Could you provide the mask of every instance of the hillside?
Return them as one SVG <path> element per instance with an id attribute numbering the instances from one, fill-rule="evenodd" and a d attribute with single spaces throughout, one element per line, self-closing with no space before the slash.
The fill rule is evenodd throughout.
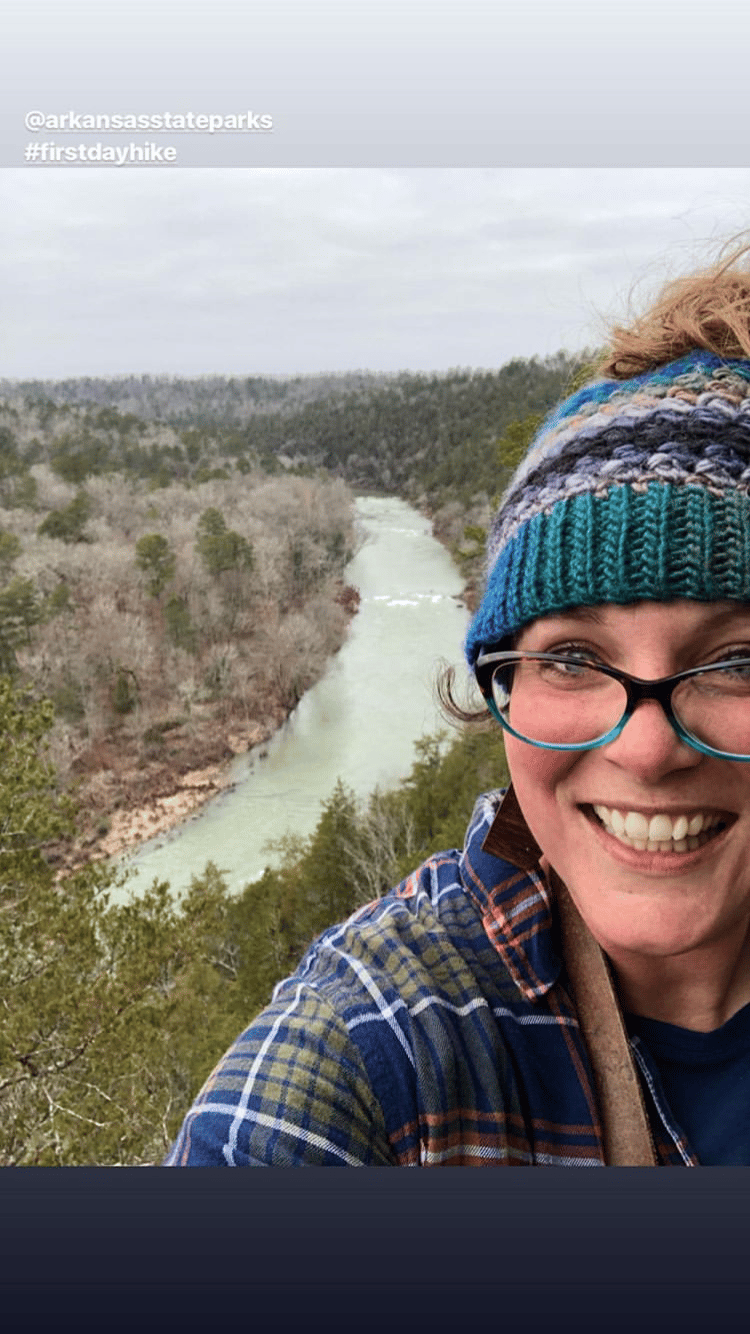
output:
<path id="1" fill-rule="evenodd" d="M 0 670 L 53 700 L 56 717 L 49 754 L 63 782 L 75 785 L 84 814 L 80 838 L 114 853 L 127 837 L 145 837 L 173 821 L 216 788 L 219 765 L 271 736 L 342 643 L 357 595 L 343 588 L 343 573 L 354 545 L 352 499 L 340 480 L 249 474 L 154 489 L 136 478 L 111 473 L 88 478 L 84 487 L 64 480 L 45 463 L 35 463 L 22 480 L 23 500 L 13 491 L 18 477 L 11 475 L 0 511 Z M 153 818 L 128 831 L 123 815 L 148 804 Z"/>
<path id="2" fill-rule="evenodd" d="M 439 375 L 349 375 L 279 379 L 128 377 L 111 380 L 0 382 L 0 669 L 52 698 L 57 715 L 50 755 L 65 784 L 76 784 L 86 812 L 81 839 L 115 853 L 126 839 L 146 837 L 214 791 L 226 758 L 270 736 L 342 643 L 357 597 L 343 589 L 343 575 L 353 544 L 352 488 L 399 494 L 432 515 L 436 535 L 450 548 L 463 569 L 470 604 L 481 572 L 485 528 L 491 509 L 537 422 L 570 382 L 581 361 L 561 352 L 549 359 L 514 360 L 497 371 L 454 371 Z M 149 817 L 128 826 L 128 813 L 147 804 Z"/>
<path id="3" fill-rule="evenodd" d="M 516 359 L 494 371 L 457 370 L 431 375 L 403 373 L 389 376 L 363 373 L 283 379 L 203 377 L 189 380 L 171 377 L 127 376 L 109 380 L 1 381 L 0 448 L 12 457 L 14 439 L 27 462 L 45 460 L 73 482 L 114 470 L 160 481 L 181 480 L 229 463 L 244 471 L 258 465 L 269 471 L 324 469 L 344 478 L 351 486 L 398 493 L 408 498 L 439 499 L 459 482 L 462 493 L 494 486 L 493 445 L 511 423 L 548 410 L 565 389 L 582 359 L 562 352 L 548 358 Z"/>

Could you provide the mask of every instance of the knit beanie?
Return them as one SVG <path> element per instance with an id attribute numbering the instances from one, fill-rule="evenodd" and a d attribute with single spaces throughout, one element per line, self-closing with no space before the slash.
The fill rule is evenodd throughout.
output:
<path id="1" fill-rule="evenodd" d="M 479 654 L 539 617 L 578 606 L 682 598 L 710 601 L 726 599 L 750 600 L 750 360 L 724 358 L 698 349 L 671 363 L 627 380 L 595 380 L 562 402 L 544 422 L 508 486 L 488 536 L 486 590 L 467 634 L 466 655 L 472 668 Z"/>

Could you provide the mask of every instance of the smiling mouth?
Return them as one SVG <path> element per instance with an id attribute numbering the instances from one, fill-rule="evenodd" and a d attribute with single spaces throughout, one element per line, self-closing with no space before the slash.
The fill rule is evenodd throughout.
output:
<path id="1" fill-rule="evenodd" d="M 596 804 L 583 808 L 590 818 L 624 846 L 640 852 L 681 853 L 696 850 L 716 838 L 734 819 L 727 813 L 705 811 L 680 814 L 676 816 L 658 812 L 649 817 L 640 812 Z"/>

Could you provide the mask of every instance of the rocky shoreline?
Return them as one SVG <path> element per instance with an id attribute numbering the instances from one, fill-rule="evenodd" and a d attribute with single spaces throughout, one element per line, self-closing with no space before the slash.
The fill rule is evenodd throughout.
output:
<path id="1" fill-rule="evenodd" d="M 48 850 L 49 860 L 61 869 L 74 870 L 93 860 L 114 858 L 179 825 L 231 783 L 229 767 L 233 758 L 267 742 L 289 715 L 277 707 L 272 716 L 261 722 L 220 724 L 207 719 L 181 728 L 182 735 L 170 734 L 168 755 L 144 759 L 122 739 L 113 738 L 85 756 L 85 773 L 78 772 L 71 791 L 77 809 L 76 834 L 70 842 L 57 844 Z"/>
<path id="2" fill-rule="evenodd" d="M 261 718 L 232 715 L 218 717 L 209 707 L 195 711 L 189 719 L 177 719 L 155 732 L 147 744 L 121 729 L 87 750 L 71 763 L 68 787 L 78 812 L 74 839 L 47 848 L 48 860 L 62 872 L 78 869 L 92 860 L 115 858 L 162 833 L 177 827 L 231 783 L 229 768 L 234 758 L 266 744 L 289 717 L 293 707 L 278 700 L 265 700 Z M 359 605 L 359 590 L 344 585 L 337 598 L 351 620 Z"/>

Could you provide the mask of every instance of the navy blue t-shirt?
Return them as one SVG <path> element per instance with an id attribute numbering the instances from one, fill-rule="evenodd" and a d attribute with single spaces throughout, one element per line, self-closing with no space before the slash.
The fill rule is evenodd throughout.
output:
<path id="1" fill-rule="evenodd" d="M 750 1007 L 748 1003 L 721 1027 L 711 1032 L 697 1032 L 664 1022 L 628 1014 L 625 1019 L 629 1033 L 638 1037 L 651 1055 L 660 1075 L 664 1096 L 702 1165 L 750 1165 Z"/>

